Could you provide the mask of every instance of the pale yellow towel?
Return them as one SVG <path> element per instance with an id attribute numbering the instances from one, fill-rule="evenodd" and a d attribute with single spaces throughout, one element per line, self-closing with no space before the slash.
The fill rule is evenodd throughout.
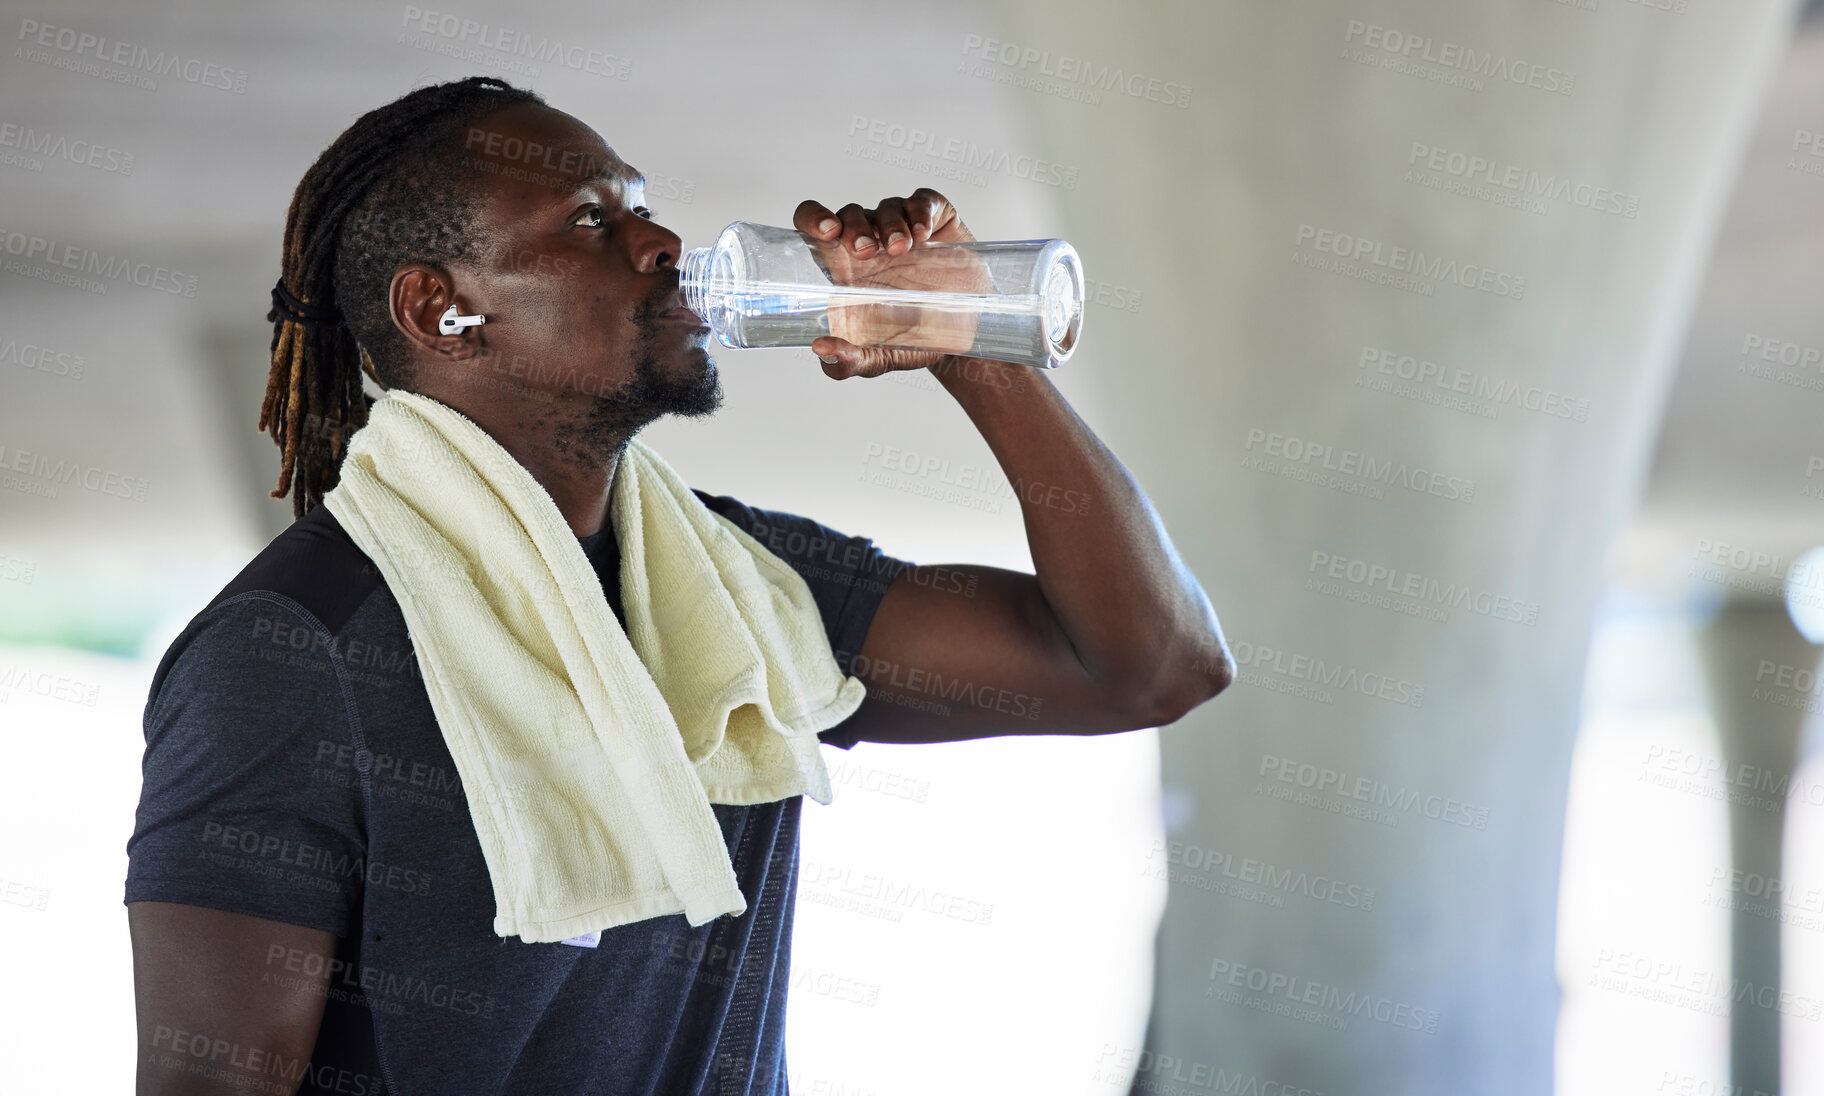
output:
<path id="1" fill-rule="evenodd" d="M 804 794 L 826 805 L 834 797 L 815 735 L 853 713 L 866 693 L 860 680 L 840 674 L 811 594 L 800 576 L 751 537 L 707 508 L 654 452 L 634 439 L 623 454 L 611 491 L 611 520 L 622 555 L 623 632 L 579 543 L 547 492 L 491 437 L 452 407 L 396 388 L 374 403 L 368 424 L 354 435 L 336 487 L 323 500 L 358 546 L 374 560 L 402 609 L 435 715 L 463 782 L 496 897 L 495 933 L 543 943 L 680 911 L 692 925 L 747 909 L 710 803 L 753 804 Z"/>

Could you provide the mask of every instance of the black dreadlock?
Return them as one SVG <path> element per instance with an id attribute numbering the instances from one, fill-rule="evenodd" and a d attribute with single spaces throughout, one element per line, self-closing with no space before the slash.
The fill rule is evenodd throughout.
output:
<path id="1" fill-rule="evenodd" d="M 360 117 L 325 150 L 300 181 L 287 216 L 280 281 L 273 289 L 271 371 L 259 422 L 284 452 L 279 482 L 271 497 L 283 498 L 292 488 L 294 516 L 302 517 L 335 487 L 349 435 L 365 423 L 372 400 L 363 393 L 363 371 L 385 387 L 403 387 L 411 381 L 409 346 L 391 323 L 389 297 L 393 271 L 413 261 L 445 267 L 468 256 L 481 203 L 480 172 L 453 170 L 465 147 L 463 130 L 485 114 L 521 102 L 545 103 L 542 96 L 492 77 L 473 77 L 417 89 Z"/>

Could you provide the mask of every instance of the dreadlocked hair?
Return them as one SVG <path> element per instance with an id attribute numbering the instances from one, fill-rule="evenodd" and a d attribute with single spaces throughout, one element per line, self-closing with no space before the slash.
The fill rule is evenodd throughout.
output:
<path id="1" fill-rule="evenodd" d="M 292 493 L 294 516 L 301 518 L 335 487 L 350 435 L 366 423 L 373 400 L 362 391 L 364 372 L 385 388 L 404 387 L 411 382 L 410 348 L 390 320 L 391 275 L 403 264 L 417 262 L 446 267 L 470 254 L 482 198 L 480 170 L 460 170 L 466 126 L 497 109 L 522 102 L 545 104 L 542 96 L 492 77 L 473 77 L 417 89 L 360 117 L 323 152 L 298 184 L 286 219 L 280 284 L 267 319 L 274 324 L 269 377 L 258 428 L 270 433 L 283 455 L 275 499 Z M 281 291 L 294 300 L 280 307 Z"/>

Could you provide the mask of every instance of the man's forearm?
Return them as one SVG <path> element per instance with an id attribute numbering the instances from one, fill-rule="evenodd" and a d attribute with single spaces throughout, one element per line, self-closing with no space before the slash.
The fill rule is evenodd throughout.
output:
<path id="1" fill-rule="evenodd" d="M 1078 417 L 1042 370 L 979 359 L 950 357 L 930 370 L 956 399 L 989 446 L 1019 499 L 1036 577 L 1047 603 L 1087 672 L 1097 681 L 1147 704 L 1187 708 L 1223 688 L 1231 673 L 1217 618 L 1206 595 L 1179 556 L 1152 505 L 1113 454 Z"/>

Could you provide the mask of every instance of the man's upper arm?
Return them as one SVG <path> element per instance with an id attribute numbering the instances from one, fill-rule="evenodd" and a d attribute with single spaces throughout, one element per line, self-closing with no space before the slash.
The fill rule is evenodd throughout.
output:
<path id="1" fill-rule="evenodd" d="M 336 938 L 326 931 L 188 905 L 140 900 L 128 903 L 138 1032 L 138 1095 L 167 1096 L 191 1093 L 295 1092 L 310 1064 L 326 1002 Z"/>
<path id="2" fill-rule="evenodd" d="M 1024 733 L 1095 733 L 1147 725 L 1119 698 L 1111 698 L 1088 676 L 1032 574 L 978 565 L 917 566 L 881 552 L 869 538 L 846 535 L 797 515 L 748 507 L 732 499 L 697 493 L 710 508 L 738 525 L 804 577 L 820 607 L 839 667 L 867 684 L 868 698 L 851 718 L 819 735 L 824 741 L 847 749 L 858 741 L 920 743 Z"/>
<path id="3" fill-rule="evenodd" d="M 350 933 L 361 900 L 365 837 L 354 723 L 332 639 L 290 600 L 256 594 L 228 600 L 199 617 L 162 660 L 145 713 L 146 751 L 125 889 L 134 956 L 141 1092 L 246 1091 L 225 1082 L 236 1073 L 296 1084 L 316 1040 L 337 937 Z"/>
<path id="4" fill-rule="evenodd" d="M 1032 574 L 981 565 L 921 566 L 900 576 L 882 599 L 852 671 L 867 684 L 869 698 L 852 718 L 861 740 L 894 743 L 929 743 L 1016 734 L 1081 734 L 1128 730 L 1155 724 L 1139 714 L 1138 698 L 1113 697 L 1088 674 Z"/>

